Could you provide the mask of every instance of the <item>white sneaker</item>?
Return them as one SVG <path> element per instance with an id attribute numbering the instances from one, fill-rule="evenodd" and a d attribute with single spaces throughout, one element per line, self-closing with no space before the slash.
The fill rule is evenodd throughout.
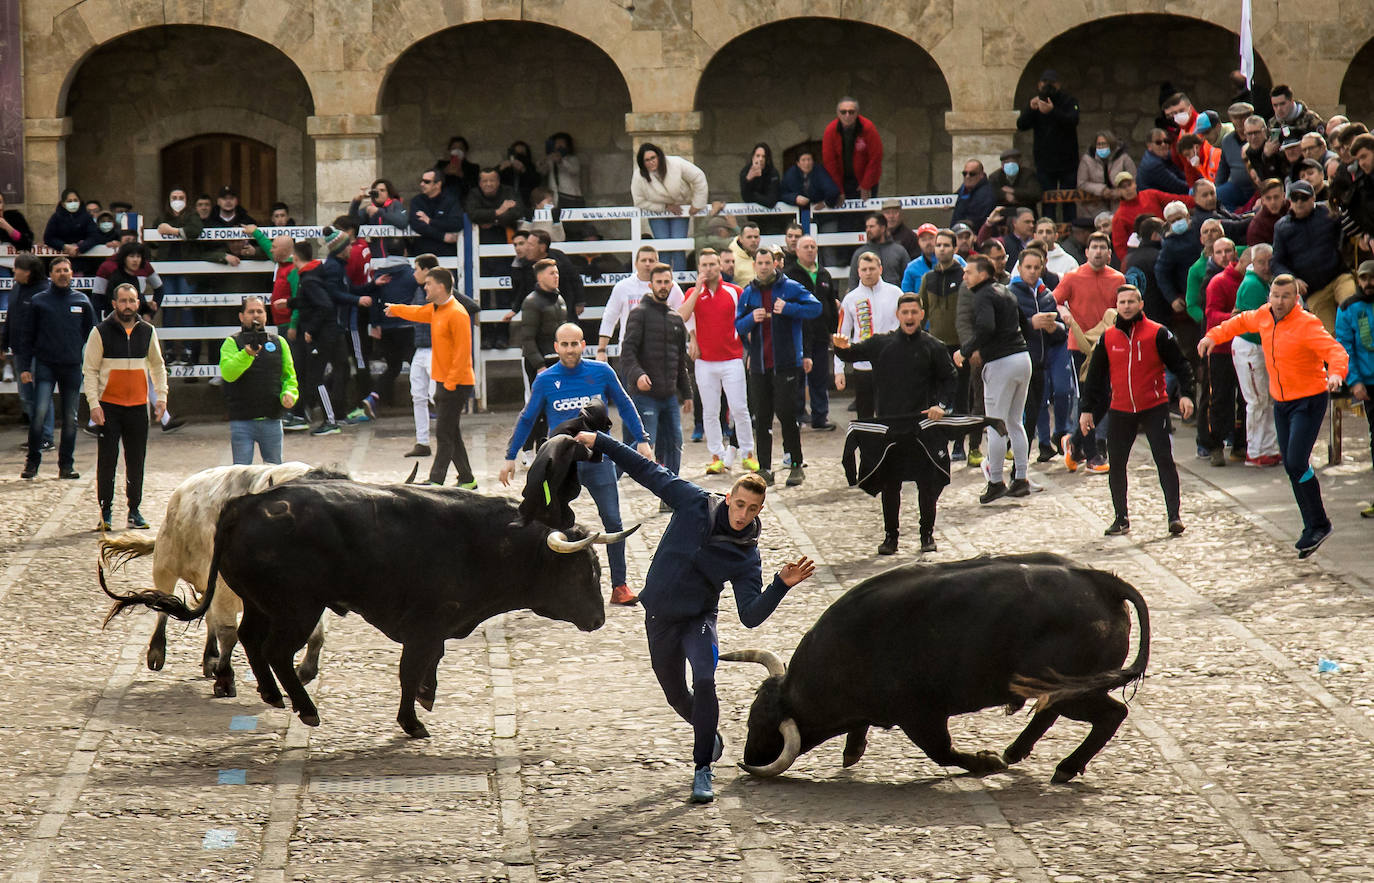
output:
<path id="1" fill-rule="evenodd" d="M 732 467 L 737 460 L 739 453 L 737 447 L 726 445 L 722 460 L 727 469 Z"/>

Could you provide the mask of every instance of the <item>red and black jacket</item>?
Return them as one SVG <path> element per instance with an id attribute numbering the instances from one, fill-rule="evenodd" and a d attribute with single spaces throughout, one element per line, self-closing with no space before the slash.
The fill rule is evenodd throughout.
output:
<path id="1" fill-rule="evenodd" d="M 1192 370 L 1175 337 L 1167 328 L 1145 317 L 1143 311 L 1130 321 L 1118 315 L 1113 326 L 1107 329 L 1093 351 L 1082 389 L 1082 411 L 1099 415 L 1110 406 L 1111 410 L 1138 413 L 1167 403 L 1166 370 L 1175 374 L 1182 389 L 1191 389 L 1193 381 Z"/>

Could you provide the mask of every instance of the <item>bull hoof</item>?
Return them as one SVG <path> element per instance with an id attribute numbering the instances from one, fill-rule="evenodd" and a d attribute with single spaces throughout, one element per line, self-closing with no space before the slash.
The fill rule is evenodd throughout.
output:
<path id="1" fill-rule="evenodd" d="M 285 703 L 283 698 L 280 694 L 274 695 L 267 694 L 260 692 L 260 697 L 267 705 L 277 708 L 285 708 Z"/>
<path id="2" fill-rule="evenodd" d="M 409 737 L 416 739 L 421 739 L 430 738 L 430 733 L 424 725 L 418 721 L 409 724 L 403 723 L 401 725 L 403 729 Z"/>
<path id="3" fill-rule="evenodd" d="M 417 702 L 427 711 L 433 711 L 435 697 L 431 695 L 430 696 L 418 695 L 416 696 Z"/>
<path id="4" fill-rule="evenodd" d="M 298 678 L 303 685 L 311 683 L 317 675 L 317 667 L 302 663 L 303 664 L 295 670 Z"/>
<path id="5" fill-rule="evenodd" d="M 213 689 L 213 695 L 217 698 L 233 698 L 237 696 L 236 687 L 232 681 L 222 681 L 216 680 Z"/>
<path id="6" fill-rule="evenodd" d="M 1052 784 L 1067 784 L 1082 773 L 1082 770 L 1074 770 L 1065 768 L 1061 766 L 1057 768 L 1051 779 Z"/>
<path id="7" fill-rule="evenodd" d="M 207 678 L 212 678 L 216 676 L 216 672 L 218 665 L 218 657 L 207 657 L 203 659 L 203 676 Z"/>
<path id="8" fill-rule="evenodd" d="M 165 651 L 162 649 L 155 649 L 151 647 L 147 650 L 146 663 L 149 670 L 156 671 L 161 671 L 165 663 Z"/>
<path id="9" fill-rule="evenodd" d="M 865 752 L 864 750 L 865 746 L 855 753 L 847 752 L 843 753 L 842 764 L 843 768 L 849 768 L 857 764 L 862 758 Z"/>
<path id="10" fill-rule="evenodd" d="M 1030 754 L 1029 750 L 1013 750 L 1014 746 L 1009 746 L 1001 755 L 1003 762 L 1009 766 L 1018 763 L 1026 758 Z"/>
<path id="11" fill-rule="evenodd" d="M 320 719 L 318 714 L 300 714 L 299 717 L 302 723 L 307 726 L 314 727 L 318 727 L 320 724 Z"/>
<path id="12" fill-rule="evenodd" d="M 1007 765 L 996 752 L 984 750 L 978 752 L 975 756 L 975 762 L 969 770 L 977 775 L 986 775 L 1007 770 Z"/>

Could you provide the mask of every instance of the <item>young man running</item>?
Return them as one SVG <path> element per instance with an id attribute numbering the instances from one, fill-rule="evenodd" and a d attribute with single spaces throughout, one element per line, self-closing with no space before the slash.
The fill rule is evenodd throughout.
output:
<path id="1" fill-rule="evenodd" d="M 692 803 L 714 800 L 710 765 L 723 755 L 723 739 L 717 731 L 719 712 L 714 673 L 718 659 L 717 622 L 719 595 L 730 581 L 740 622 L 751 629 L 763 623 L 791 588 L 814 574 L 815 564 L 804 556 L 784 566 L 764 589 L 758 541 L 761 530 L 760 516 L 768 487 L 758 474 L 743 475 L 726 495 L 711 494 L 602 433 L 582 432 L 576 439 L 593 451 L 604 455 L 668 505 L 674 512 L 654 555 L 642 591 L 651 664 L 670 706 L 694 728 Z M 686 664 L 692 668 L 690 689 L 684 677 Z"/>
<path id="2" fill-rule="evenodd" d="M 1129 533 L 1127 501 L 1127 462 L 1137 434 L 1143 430 L 1151 449 L 1166 504 L 1169 534 L 1180 535 L 1185 529 L 1180 517 L 1180 484 L 1172 453 L 1165 371 L 1172 371 L 1179 379 L 1181 389 L 1192 389 L 1192 369 L 1170 330 L 1144 317 L 1142 295 L 1134 285 L 1120 285 L 1117 294 L 1115 324 L 1105 330 L 1092 352 L 1082 391 L 1081 435 L 1088 438 L 1110 402 L 1111 418 L 1107 426 L 1109 484 L 1116 518 L 1105 532 L 1108 537 Z M 1185 419 L 1194 411 L 1191 399 L 1185 396 L 1180 399 L 1180 413 Z"/>

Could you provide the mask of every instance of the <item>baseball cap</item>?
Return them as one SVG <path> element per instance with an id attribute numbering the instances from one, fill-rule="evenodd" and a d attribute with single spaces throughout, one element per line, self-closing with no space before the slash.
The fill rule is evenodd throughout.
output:
<path id="1" fill-rule="evenodd" d="M 972 234 L 973 232 L 972 228 L 967 224 L 963 222 L 958 222 L 951 227 L 951 231 L 957 235 L 966 234 L 964 233 Z"/>
<path id="2" fill-rule="evenodd" d="M 1300 180 L 1290 184 L 1286 190 L 1290 198 L 1297 194 L 1301 194 L 1310 198 L 1314 196 L 1314 192 L 1310 184 L 1304 180 Z"/>
<path id="3" fill-rule="evenodd" d="M 1074 218 L 1071 222 L 1071 226 L 1081 229 L 1094 230 L 1096 229 L 1095 221 L 1091 218 L 1080 215 Z"/>
<path id="4" fill-rule="evenodd" d="M 919 236 L 926 234 L 930 234 L 933 235 L 937 233 L 939 228 L 932 223 L 927 222 L 919 226 L 915 232 Z"/>
<path id="5" fill-rule="evenodd" d="M 900 199 L 891 197 L 883 200 L 881 204 L 882 209 L 896 208 L 899 209 L 902 207 Z"/>
<path id="6" fill-rule="evenodd" d="M 1005 150 L 1000 154 L 999 159 L 1004 161 L 1008 159 L 1017 158 L 1021 157 L 1021 150 L 1017 148 L 1013 147 Z"/>
<path id="7" fill-rule="evenodd" d="M 1281 146 L 1284 150 L 1290 147 L 1301 147 L 1301 139 L 1296 136 L 1290 136 L 1283 139 Z"/>
<path id="8" fill-rule="evenodd" d="M 217 198 L 233 197 L 238 198 L 239 195 L 233 187 L 226 184 L 218 191 Z"/>
<path id="9" fill-rule="evenodd" d="M 1117 173 L 1113 178 L 1113 185 L 1118 186 L 1125 181 L 1135 181 L 1134 176 L 1130 171 L 1122 170 Z"/>
<path id="10" fill-rule="evenodd" d="M 1040 81 L 1044 82 L 1059 83 L 1059 75 L 1055 69 L 1045 69 L 1040 76 Z"/>
<path id="11" fill-rule="evenodd" d="M 1366 260 L 1359 265 L 1357 272 L 1357 276 L 1361 277 L 1368 276 L 1374 276 L 1374 260 Z"/>

